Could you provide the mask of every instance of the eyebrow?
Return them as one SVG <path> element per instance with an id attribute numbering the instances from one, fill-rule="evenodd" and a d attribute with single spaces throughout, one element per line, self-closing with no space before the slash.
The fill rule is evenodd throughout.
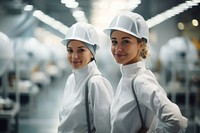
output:
<path id="1" fill-rule="evenodd" d="M 79 46 L 76 48 L 86 48 L 86 46 Z M 69 46 L 68 46 L 68 48 L 73 48 Z"/>
<path id="2" fill-rule="evenodd" d="M 122 39 L 132 39 L 129 37 L 122 37 Z M 112 37 L 111 39 L 116 39 L 116 37 Z"/>

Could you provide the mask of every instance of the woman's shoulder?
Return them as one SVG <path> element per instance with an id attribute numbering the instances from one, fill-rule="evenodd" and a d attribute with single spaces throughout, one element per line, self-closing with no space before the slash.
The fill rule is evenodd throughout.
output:
<path id="1" fill-rule="evenodd" d="M 160 91 L 160 90 L 164 92 L 165 93 L 164 89 L 162 87 L 159 83 L 154 75 L 151 71 L 147 71 L 149 72 L 142 73 L 136 76 L 134 83 L 134 85 L 136 88 L 137 89 L 141 91 L 142 90 L 144 90 L 144 93 L 148 88 L 148 92 Z"/>
<path id="2" fill-rule="evenodd" d="M 101 74 L 96 74 L 98 75 L 94 75 L 89 78 L 88 83 L 91 84 L 100 84 L 98 85 L 109 84 L 111 87 L 111 85 L 108 79 Z"/>
<path id="3" fill-rule="evenodd" d="M 72 81 L 70 80 L 74 79 L 74 74 L 73 73 L 69 75 L 67 79 L 67 81 Z"/>
<path id="4" fill-rule="evenodd" d="M 89 83 L 97 83 L 101 81 L 102 80 L 104 80 L 103 76 L 101 75 L 103 74 L 93 74 L 95 75 L 91 75 L 88 80 Z"/>
<path id="5" fill-rule="evenodd" d="M 151 71 L 149 70 L 145 70 L 147 71 L 140 72 L 137 74 L 136 75 L 134 79 L 134 84 L 137 85 L 139 84 L 140 85 L 151 83 L 157 83 L 157 81 L 155 77 Z"/>

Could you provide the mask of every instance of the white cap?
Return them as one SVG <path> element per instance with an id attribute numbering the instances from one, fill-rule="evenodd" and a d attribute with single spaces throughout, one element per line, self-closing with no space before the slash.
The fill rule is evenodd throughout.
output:
<path id="1" fill-rule="evenodd" d="M 122 12 L 114 18 L 111 22 L 109 26 L 109 28 L 105 29 L 104 32 L 106 34 L 109 36 L 113 30 L 117 30 L 125 32 L 134 36 L 140 39 L 144 38 L 148 43 L 149 30 L 148 26 L 146 22 L 142 16 L 136 13 L 130 12 Z"/>
<path id="2" fill-rule="evenodd" d="M 82 42 L 93 46 L 95 50 L 97 50 L 99 46 L 98 45 L 99 42 L 98 38 L 98 34 L 93 26 L 90 24 L 82 22 L 78 22 L 74 24 L 68 29 L 68 30 L 64 40 L 62 40 L 62 42 L 64 45 L 68 45 L 69 41 L 74 40 L 82 41 Z"/>

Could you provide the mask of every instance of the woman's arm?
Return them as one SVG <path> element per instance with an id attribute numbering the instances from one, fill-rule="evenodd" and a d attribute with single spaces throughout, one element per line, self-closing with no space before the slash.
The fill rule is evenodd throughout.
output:
<path id="1" fill-rule="evenodd" d="M 162 131 L 164 132 L 175 133 L 184 132 L 185 128 L 186 129 L 188 121 L 185 117 L 183 117 L 180 110 L 178 106 L 170 101 L 167 97 L 167 95 L 163 92 L 163 88 L 153 79 L 150 79 L 152 80 L 142 77 L 138 77 L 136 85 L 137 84 L 136 88 L 138 87 L 140 89 L 136 89 L 137 92 L 139 101 L 140 101 L 146 106 L 152 110 L 159 119 L 160 121 L 164 123 L 164 125 Z"/>
<path id="2" fill-rule="evenodd" d="M 110 133 L 110 107 L 112 99 L 112 87 L 108 80 L 100 76 L 96 77 L 92 77 L 89 83 L 89 101 L 91 101 L 91 109 L 92 107 L 94 125 L 96 129 L 96 133 Z"/>

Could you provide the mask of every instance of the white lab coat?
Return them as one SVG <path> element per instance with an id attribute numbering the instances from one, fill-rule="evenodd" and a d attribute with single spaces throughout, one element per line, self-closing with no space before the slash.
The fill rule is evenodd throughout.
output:
<path id="1" fill-rule="evenodd" d="M 87 81 L 88 81 L 88 94 L 90 113 L 90 117 L 91 127 L 92 129 L 95 125 L 96 131 L 96 133 L 110 133 L 110 106 L 113 94 L 112 93 L 112 87 L 108 80 L 103 77 L 101 76 L 103 75 L 94 76 L 88 80 L 92 75 L 101 74 L 98 69 L 94 60 L 85 67 L 77 70 L 73 70 L 73 73 L 69 76 L 65 87 L 63 99 L 59 114 L 60 122 L 60 124 L 58 128 L 58 133 L 87 133 L 87 123 L 85 107 L 85 88 Z"/>
<path id="2" fill-rule="evenodd" d="M 117 88 L 113 101 L 111 105 L 111 133 L 137 133 L 141 126 L 141 123 L 139 113 L 137 109 L 137 105 L 133 94 L 132 87 L 132 81 L 134 77 L 136 77 L 134 81 L 134 87 L 138 100 L 141 105 L 140 107 L 145 124 L 149 129 L 148 133 L 182 133 L 186 129 L 188 121 L 185 117 L 183 117 L 177 105 L 173 103 L 167 98 L 166 94 L 163 89 L 158 83 L 156 79 L 151 71 L 146 69 L 143 61 L 141 61 L 136 63 L 128 65 L 122 66 L 121 67 L 122 76 Z M 162 126 L 157 127 L 162 124 Z"/>

